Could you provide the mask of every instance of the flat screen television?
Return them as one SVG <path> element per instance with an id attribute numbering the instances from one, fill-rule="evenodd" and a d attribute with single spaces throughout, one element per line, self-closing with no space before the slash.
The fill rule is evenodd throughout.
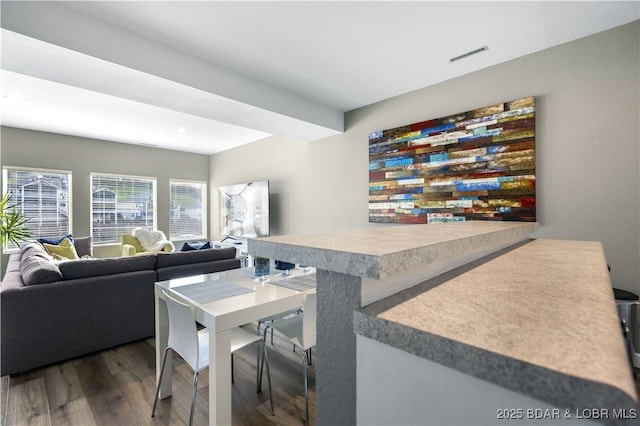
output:
<path id="1" fill-rule="evenodd" d="M 225 237 L 223 241 L 227 239 L 243 239 L 269 236 L 269 180 L 258 181 L 224 186 L 219 187 L 219 205 L 220 231 Z"/>

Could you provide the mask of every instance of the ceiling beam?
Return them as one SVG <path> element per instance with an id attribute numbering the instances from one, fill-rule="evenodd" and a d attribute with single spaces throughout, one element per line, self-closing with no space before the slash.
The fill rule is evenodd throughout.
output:
<path id="1" fill-rule="evenodd" d="M 313 140 L 337 134 L 344 130 L 344 113 L 235 73 L 211 63 L 140 36 L 124 28 L 117 27 L 59 4 L 51 2 L 2 2 L 2 28 L 7 29 L 2 31 L 2 65 L 3 69 L 144 103 L 271 133 L 308 140 Z"/>

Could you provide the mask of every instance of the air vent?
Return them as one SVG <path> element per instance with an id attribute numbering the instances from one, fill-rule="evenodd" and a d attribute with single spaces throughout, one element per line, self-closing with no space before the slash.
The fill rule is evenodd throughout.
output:
<path id="1" fill-rule="evenodd" d="M 472 55 L 488 50 L 488 45 L 487 47 L 486 45 L 482 47 L 477 49 L 463 54 L 456 57 L 450 59 L 450 62 L 454 62 Z"/>

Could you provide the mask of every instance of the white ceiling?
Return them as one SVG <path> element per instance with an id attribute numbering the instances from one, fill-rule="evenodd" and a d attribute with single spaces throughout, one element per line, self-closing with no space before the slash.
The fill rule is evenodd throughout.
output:
<path id="1" fill-rule="evenodd" d="M 605 2 L 372 2 L 273 2 L 269 1 L 185 2 L 1 2 L 2 11 L 2 125 L 137 144 L 144 143 L 175 150 L 211 154 L 275 134 L 302 140 L 320 139 L 341 132 L 344 112 L 640 19 L 639 1 Z M 453 63 L 448 59 L 486 45 L 490 49 Z"/>

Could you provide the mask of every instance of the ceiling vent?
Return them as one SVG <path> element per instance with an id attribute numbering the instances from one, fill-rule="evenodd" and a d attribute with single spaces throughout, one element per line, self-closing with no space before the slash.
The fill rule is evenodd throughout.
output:
<path id="1" fill-rule="evenodd" d="M 466 53 L 460 55 L 456 57 L 450 59 L 450 62 L 454 62 L 459 60 L 484 51 L 488 50 L 488 45 L 487 47 L 486 45 L 482 47 Z"/>

